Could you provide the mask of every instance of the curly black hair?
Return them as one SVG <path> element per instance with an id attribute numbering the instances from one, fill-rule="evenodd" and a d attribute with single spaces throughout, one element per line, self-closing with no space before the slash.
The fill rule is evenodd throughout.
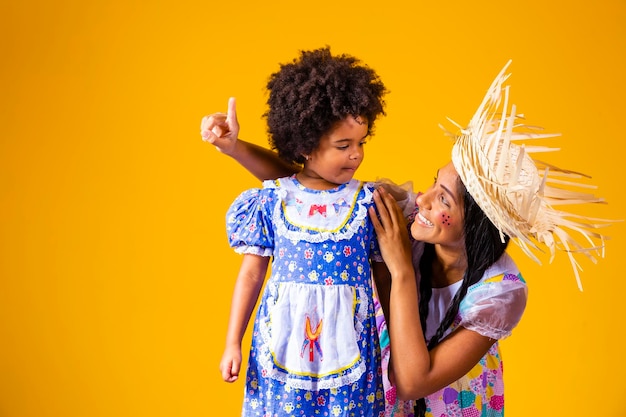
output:
<path id="1" fill-rule="evenodd" d="M 380 115 L 385 115 L 383 96 L 388 92 L 376 72 L 354 57 L 345 54 L 333 56 L 328 46 L 310 51 L 300 51 L 300 56 L 289 63 L 281 64 L 279 71 L 271 75 L 267 84 L 269 95 L 267 102 L 269 109 L 262 116 L 266 118 L 270 145 L 282 159 L 288 162 L 300 164 L 304 162 L 303 155 L 311 153 L 317 147 L 322 136 L 330 130 L 333 124 L 349 116 L 366 118 L 368 125 L 368 134 L 373 134 L 375 120 Z"/>

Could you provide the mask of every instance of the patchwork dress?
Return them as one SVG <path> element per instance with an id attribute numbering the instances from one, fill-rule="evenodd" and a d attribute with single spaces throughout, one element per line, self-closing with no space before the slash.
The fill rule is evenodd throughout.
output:
<path id="1" fill-rule="evenodd" d="M 372 203 L 373 185 L 353 180 L 334 189 L 321 191 L 304 188 L 293 176 L 264 182 L 262 189 L 251 189 L 244 192 L 234 201 L 227 214 L 227 227 L 229 243 L 238 253 L 272 257 L 271 272 L 262 294 L 254 324 L 247 374 L 242 416 L 361 416 L 382 417 L 384 413 L 384 397 L 379 342 L 374 313 L 370 258 L 380 259 L 372 225 L 366 210 Z"/>
<path id="2" fill-rule="evenodd" d="M 460 305 L 458 314 L 453 324 L 444 336 L 461 326 L 487 337 L 498 340 L 509 336 L 522 317 L 527 302 L 527 286 L 513 260 L 505 252 L 500 259 L 485 272 L 481 280 L 470 287 Z M 496 341 L 484 356 L 466 375 L 444 388 L 426 397 L 426 417 L 502 417 L 504 413 L 504 398 L 503 365 L 499 343 Z M 431 338 L 444 316 L 449 302 L 454 296 L 460 285 L 461 281 L 445 288 L 434 288 L 429 305 L 429 315 L 427 321 L 427 338 Z M 413 417 L 412 402 L 398 400 L 395 395 L 395 389 L 385 378 L 385 385 L 387 400 L 387 416 L 400 417 Z M 381 345 L 385 377 L 390 355 L 388 337 L 383 337 Z M 414 265 L 418 266 L 421 253 L 420 242 L 414 242 Z M 382 336 L 388 332 L 384 320 L 379 319 L 378 325 Z"/>

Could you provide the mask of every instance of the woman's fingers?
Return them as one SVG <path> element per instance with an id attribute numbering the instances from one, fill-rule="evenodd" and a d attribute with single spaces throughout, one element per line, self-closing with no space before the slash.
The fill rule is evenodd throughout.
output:
<path id="1" fill-rule="evenodd" d="M 380 221 L 385 229 L 386 228 L 392 227 L 402 222 L 403 216 L 401 211 L 394 198 L 384 188 L 380 187 L 374 192 L 374 200 Z"/>

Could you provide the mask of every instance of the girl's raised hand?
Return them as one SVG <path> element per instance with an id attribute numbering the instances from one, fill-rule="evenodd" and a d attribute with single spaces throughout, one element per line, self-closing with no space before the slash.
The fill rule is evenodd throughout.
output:
<path id="1" fill-rule="evenodd" d="M 236 101 L 234 97 L 231 97 L 228 102 L 228 110 L 227 114 L 218 112 L 203 117 L 201 123 L 201 135 L 203 140 L 212 144 L 221 152 L 230 156 L 235 148 L 238 137 L 239 129 L 236 112 Z"/>

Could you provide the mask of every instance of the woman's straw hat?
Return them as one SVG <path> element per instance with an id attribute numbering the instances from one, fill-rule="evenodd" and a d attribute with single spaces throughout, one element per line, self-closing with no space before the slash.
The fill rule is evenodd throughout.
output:
<path id="1" fill-rule="evenodd" d="M 505 234 L 511 237 L 529 257 L 541 263 L 532 250 L 542 250 L 540 243 L 550 249 L 550 263 L 559 249 L 568 253 L 580 290 L 582 288 L 578 271 L 582 269 L 573 255 L 583 254 L 596 263 L 595 255 L 604 256 L 604 241 L 607 237 L 591 230 L 610 225 L 610 221 L 586 217 L 555 209 L 556 206 L 587 203 L 600 203 L 605 202 L 591 193 L 571 190 L 574 188 L 597 188 L 580 182 L 586 175 L 558 168 L 531 158 L 532 153 L 555 151 L 560 149 L 541 146 L 531 146 L 519 142 L 560 136 L 560 134 L 541 133 L 541 128 L 524 124 L 524 115 L 517 113 L 516 106 L 509 103 L 509 86 L 505 84 L 510 75 L 505 73 L 511 60 L 504 67 L 493 82 L 468 126 L 464 128 L 453 122 L 461 130 L 456 134 L 447 133 L 455 139 L 452 151 L 452 161 L 465 187 L 490 220 L 499 230 L 503 239 Z"/>

